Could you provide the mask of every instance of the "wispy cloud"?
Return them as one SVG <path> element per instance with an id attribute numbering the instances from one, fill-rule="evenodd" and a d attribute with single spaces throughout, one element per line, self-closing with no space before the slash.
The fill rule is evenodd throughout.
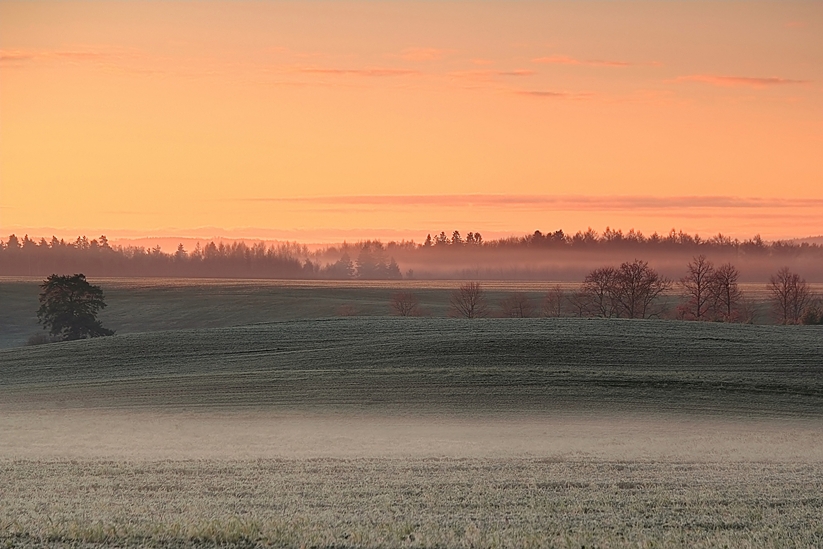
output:
<path id="1" fill-rule="evenodd" d="M 426 47 L 412 47 L 401 50 L 399 57 L 407 61 L 420 62 L 439 60 L 452 51 L 450 50 Z"/>
<path id="2" fill-rule="evenodd" d="M 772 77 L 756 77 L 734 76 L 702 74 L 681 76 L 676 79 L 678 81 L 699 82 L 724 87 L 743 87 L 760 88 L 776 86 L 806 84 L 810 81 Z"/>
<path id="3" fill-rule="evenodd" d="M 583 60 L 564 55 L 552 55 L 550 56 L 536 58 L 532 60 L 534 63 L 545 64 L 573 65 L 607 67 L 614 67 L 616 68 L 632 66 L 634 64 L 628 62 L 612 60 Z"/>
<path id="4" fill-rule="evenodd" d="M 514 77 L 526 77 L 535 75 L 537 72 L 527 69 L 517 69 L 513 70 L 477 70 L 455 71 L 448 73 L 448 77 L 485 82 L 499 81 L 499 78 Z"/>
<path id="5" fill-rule="evenodd" d="M 35 52 L 30 51 L 18 50 L 0 50 L 0 62 L 6 63 L 11 62 L 19 62 L 33 60 L 36 56 Z"/>
<path id="6" fill-rule="evenodd" d="M 591 92 L 571 92 L 548 90 L 513 90 L 514 94 L 518 95 L 538 98 L 555 99 L 571 99 L 576 100 L 589 99 L 594 96 Z"/>
<path id="7" fill-rule="evenodd" d="M 305 67 L 298 69 L 299 72 L 309 74 L 337 75 L 344 76 L 352 75 L 356 76 L 379 77 L 385 77 L 402 76 L 419 74 L 421 72 L 414 70 L 378 67 L 370 68 L 354 69 L 350 68 L 346 69 L 318 67 Z"/>
<path id="8" fill-rule="evenodd" d="M 59 59 L 65 60 L 82 61 L 97 61 L 111 58 L 117 56 L 122 55 L 122 52 L 104 51 L 97 49 L 79 49 L 61 50 L 37 50 L 15 49 L 6 49 L 0 50 L 0 62 L 5 63 L 15 63 L 31 61 Z"/>
<path id="9" fill-rule="evenodd" d="M 496 74 L 499 76 L 531 76 L 537 73 L 533 70 L 523 69 L 515 69 L 517 70 L 503 71 L 498 71 Z"/>
<path id="10" fill-rule="evenodd" d="M 269 198 L 265 197 L 238 199 L 242 201 L 308 205 L 315 206 L 404 206 L 473 207 L 550 208 L 555 210 L 580 211 L 651 210 L 714 209 L 764 209 L 787 208 L 794 209 L 823 208 L 823 198 L 802 199 L 798 198 L 773 198 L 718 196 L 677 196 L 665 197 L 626 195 L 608 196 L 556 195 L 517 195 L 477 194 L 453 195 L 356 195 L 282 198 Z"/>

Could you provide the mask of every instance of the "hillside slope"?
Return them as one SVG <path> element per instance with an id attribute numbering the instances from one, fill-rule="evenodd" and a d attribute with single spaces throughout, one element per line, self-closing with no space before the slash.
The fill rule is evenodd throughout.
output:
<path id="1" fill-rule="evenodd" d="M 751 326 L 655 321 L 556 319 L 492 319 L 469 321 L 453 319 L 345 318 L 329 320 L 296 321 L 230 328 L 121 335 L 110 338 L 0 350 L 0 406 L 8 408 L 170 408 L 203 409 L 247 407 L 305 410 L 356 410 L 406 412 L 544 412 L 613 410 L 780 416 L 823 416 L 823 330 L 819 327 Z"/>

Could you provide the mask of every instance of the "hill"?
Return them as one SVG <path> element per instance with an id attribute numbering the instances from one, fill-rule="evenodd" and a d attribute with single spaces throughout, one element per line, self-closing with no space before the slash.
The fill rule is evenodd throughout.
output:
<path id="1" fill-rule="evenodd" d="M 230 328 L 132 334 L 100 339 L 0 350 L 0 400 L 6 408 L 115 408 L 337 410 L 413 413 L 554 412 L 608 410 L 774 416 L 823 416 L 823 328 L 811 326 L 780 327 L 675 322 L 577 319 L 489 319 L 483 320 L 384 318 L 345 318 L 283 322 Z"/>

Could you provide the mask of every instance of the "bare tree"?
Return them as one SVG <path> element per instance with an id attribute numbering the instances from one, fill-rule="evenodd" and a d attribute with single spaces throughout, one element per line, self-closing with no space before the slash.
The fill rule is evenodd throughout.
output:
<path id="1" fill-rule="evenodd" d="M 820 296 L 814 296 L 810 299 L 810 303 L 806 308 L 800 322 L 809 325 L 823 325 L 823 301 Z"/>
<path id="2" fill-rule="evenodd" d="M 393 294 L 391 300 L 391 308 L 400 316 L 419 316 L 419 301 L 417 297 L 414 293 L 407 291 L 400 291 Z"/>
<path id="3" fill-rule="evenodd" d="M 644 261 L 635 259 L 632 263 L 624 262 L 615 273 L 615 284 L 616 290 L 614 294 L 618 304 L 619 312 L 629 318 L 647 318 L 654 315 L 655 311 L 651 311 L 651 306 L 657 298 L 672 286 L 671 281 L 661 276 Z"/>
<path id="4" fill-rule="evenodd" d="M 699 255 L 687 264 L 687 273 L 679 282 L 687 301 L 679 306 L 684 318 L 691 320 L 707 320 L 713 300 L 712 291 L 712 283 L 715 272 L 713 264 L 703 255 Z"/>
<path id="5" fill-rule="evenodd" d="M 771 276 L 767 287 L 772 299 L 772 304 L 775 317 L 780 324 L 798 324 L 806 308 L 810 304 L 811 294 L 805 280 L 801 279 L 799 275 L 790 271 L 788 267 L 783 267 L 776 274 Z"/>
<path id="6" fill-rule="evenodd" d="M 525 318 L 533 316 L 534 310 L 534 306 L 532 300 L 524 293 L 518 292 L 513 294 L 501 301 L 501 308 L 503 316 L 513 318 Z"/>
<path id="7" fill-rule="evenodd" d="M 588 316 L 590 307 L 589 295 L 581 289 L 572 293 L 569 297 L 568 302 L 572 310 L 576 316 L 581 317 Z"/>
<path id="8" fill-rule="evenodd" d="M 478 282 L 469 282 L 459 286 L 452 294 L 450 300 L 450 316 L 470 318 L 478 318 L 487 316 L 488 310 L 485 293 Z"/>
<path id="9" fill-rule="evenodd" d="M 609 318 L 617 315 L 618 311 L 616 297 L 615 295 L 617 270 L 612 267 L 601 267 L 590 272 L 585 278 L 581 289 L 581 293 L 586 296 L 585 300 L 588 304 L 589 313 L 598 316 Z"/>
<path id="10" fill-rule="evenodd" d="M 555 285 L 545 295 L 543 303 L 543 315 L 547 317 L 559 317 L 563 315 L 564 304 L 565 298 L 564 293 L 560 285 Z"/>
<path id="11" fill-rule="evenodd" d="M 743 296 L 738 284 L 739 272 L 733 265 L 727 263 L 717 268 L 710 280 L 711 312 L 715 318 L 727 322 L 735 322 L 744 320 L 744 316 L 739 306 Z"/>

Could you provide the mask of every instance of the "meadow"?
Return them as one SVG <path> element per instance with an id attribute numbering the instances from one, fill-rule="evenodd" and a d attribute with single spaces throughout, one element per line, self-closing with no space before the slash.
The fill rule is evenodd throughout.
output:
<path id="1" fill-rule="evenodd" d="M 390 305 L 392 294 L 398 291 L 411 291 L 419 298 L 421 315 L 444 319 L 448 315 L 449 295 L 460 283 L 454 280 L 352 281 L 315 281 L 207 279 L 131 278 L 93 278 L 91 282 L 103 288 L 108 306 L 99 315 L 104 324 L 122 334 L 154 331 L 226 327 L 287 320 L 332 318 L 343 316 L 387 316 L 393 314 Z M 0 348 L 23 346 L 31 335 L 42 333 L 36 314 L 42 277 L 0 277 Z M 499 313 L 499 303 L 514 292 L 523 292 L 531 298 L 538 311 L 546 293 L 559 284 L 552 282 L 482 281 L 492 313 Z M 767 324 L 773 321 L 770 315 L 765 284 L 741 284 L 753 312 L 755 324 Z M 672 316 L 680 297 L 675 291 L 664 297 L 663 303 L 668 315 Z M 567 295 L 577 290 L 579 283 L 559 283 Z M 811 285 L 816 293 L 823 294 L 823 284 Z"/>
<path id="2" fill-rule="evenodd" d="M 482 319 L 348 317 L 279 321 L 246 326 L 133 333 L 106 338 L 0 350 L 0 547 L 637 547 L 817 547 L 823 543 L 823 340 L 820 326 L 763 326 L 592 319 Z"/>

